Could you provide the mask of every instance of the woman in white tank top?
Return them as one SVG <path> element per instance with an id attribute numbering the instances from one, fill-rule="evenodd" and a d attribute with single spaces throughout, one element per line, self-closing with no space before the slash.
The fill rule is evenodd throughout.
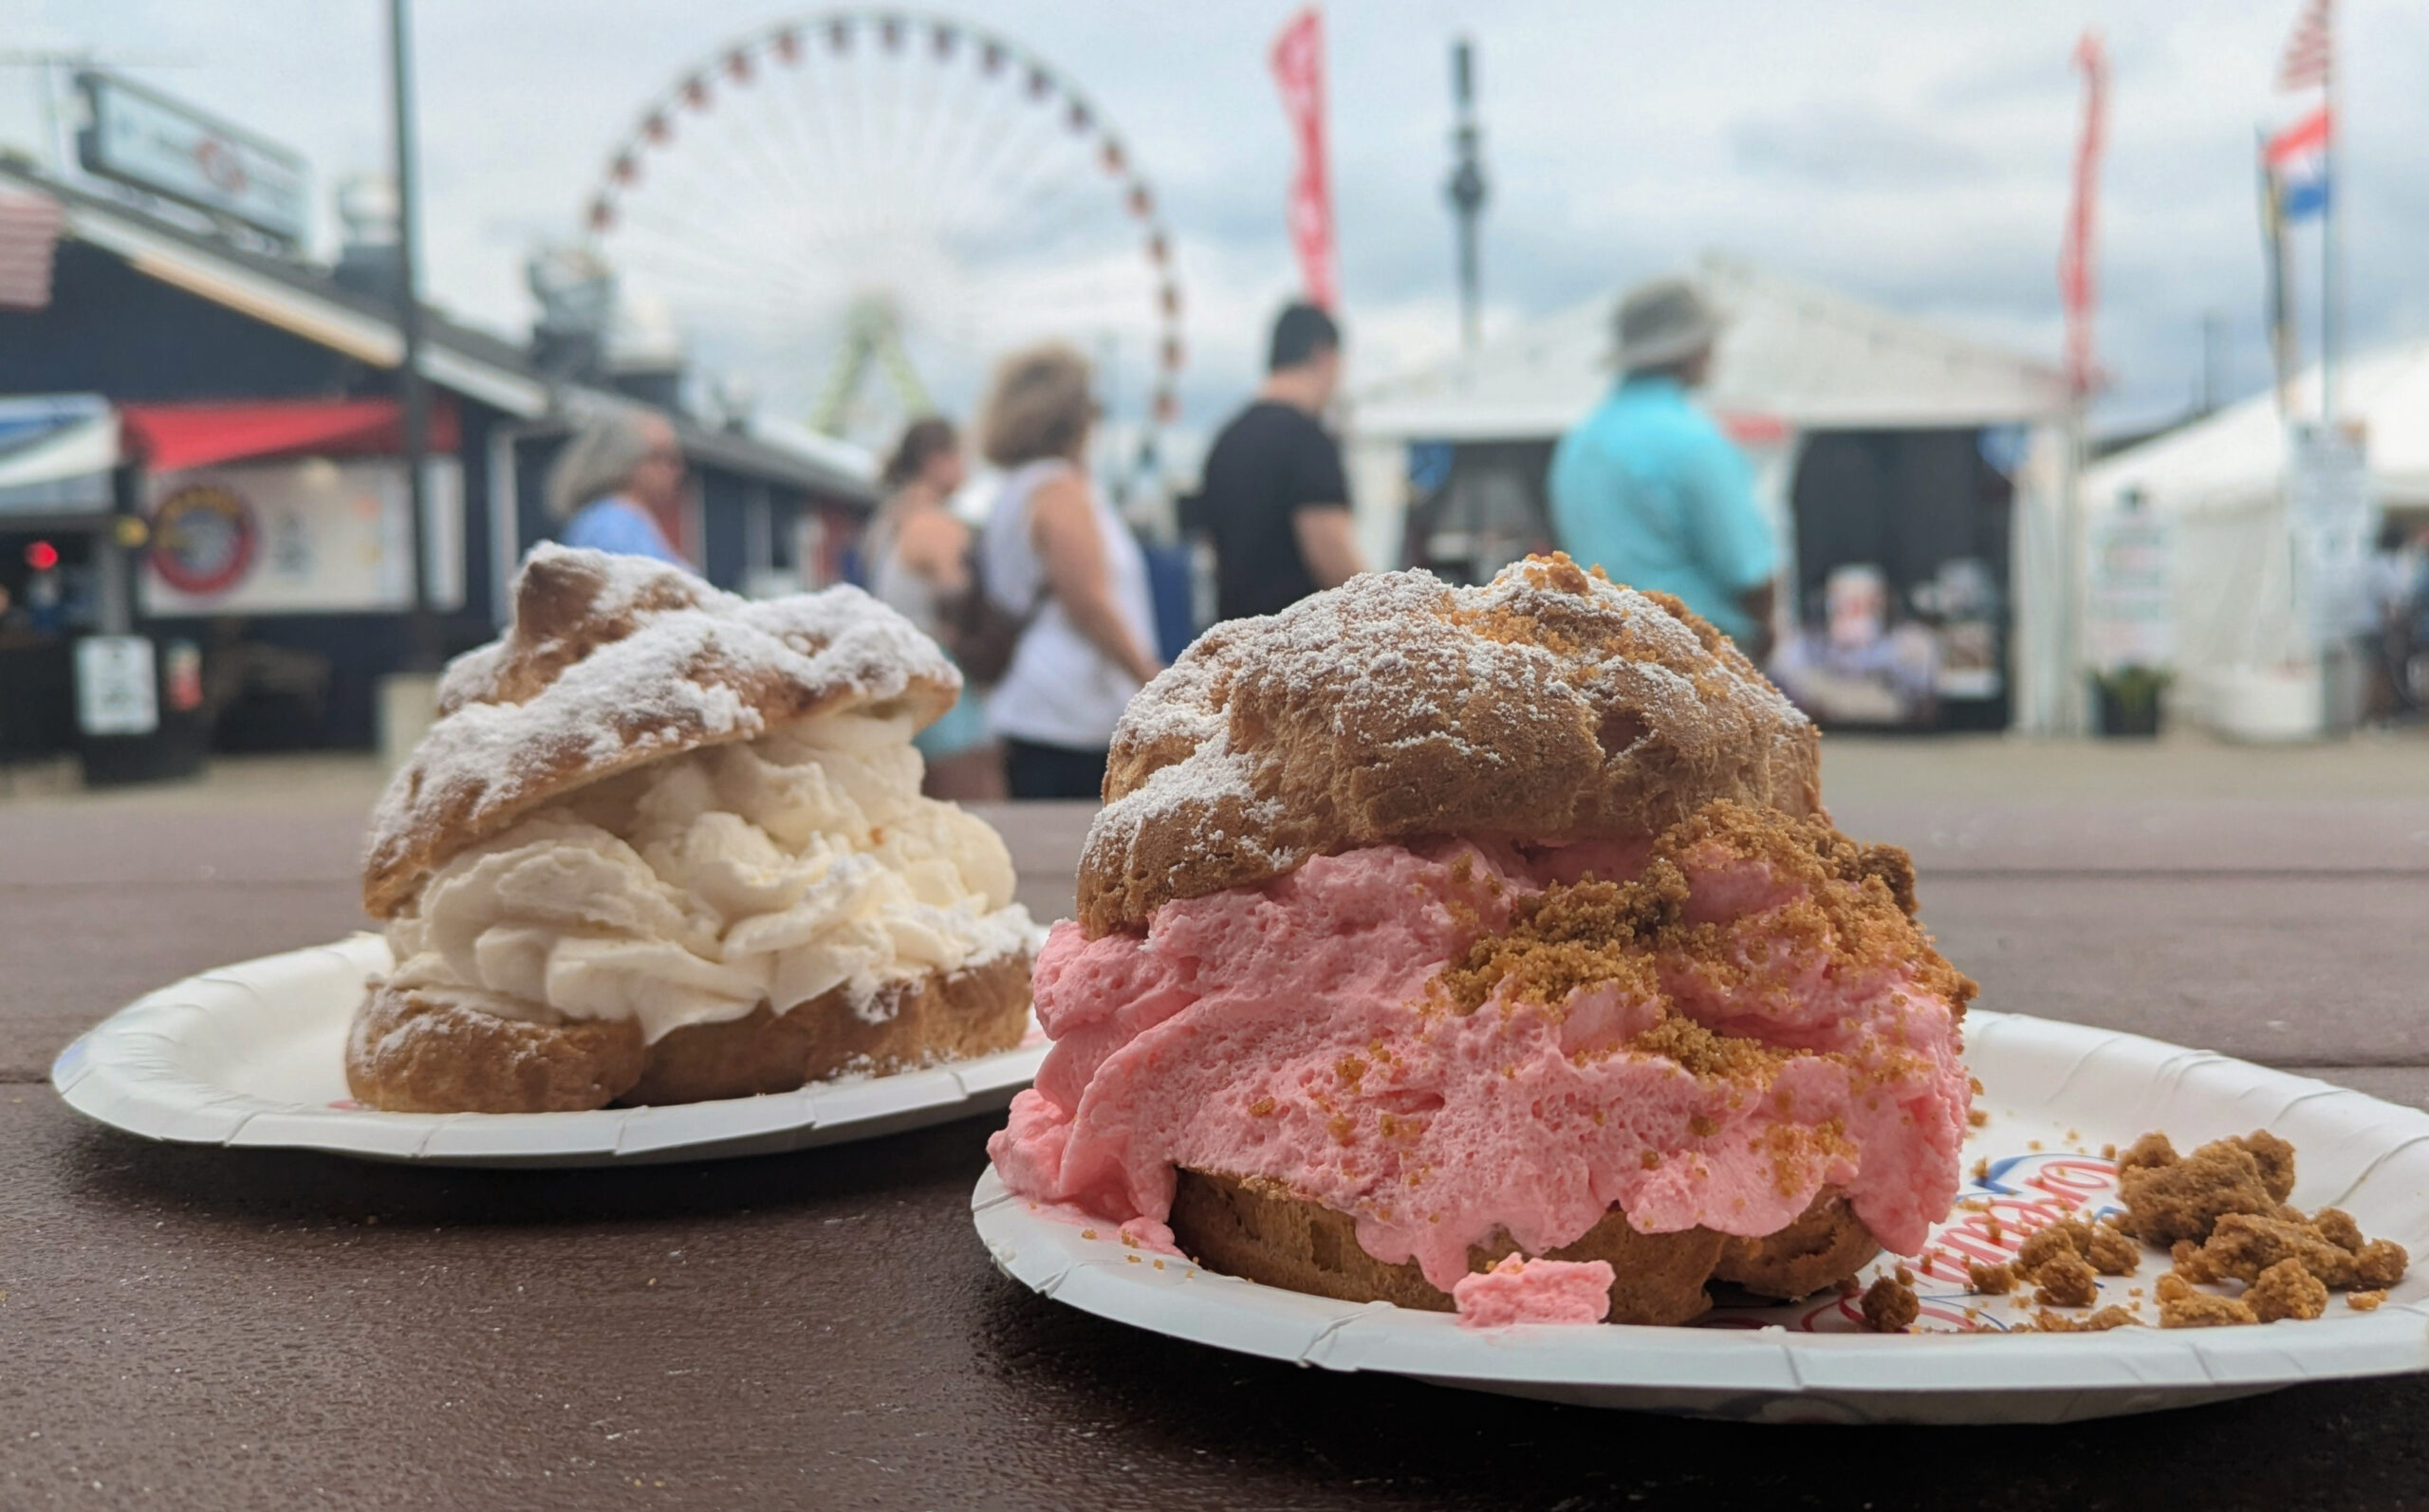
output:
<path id="1" fill-rule="evenodd" d="M 982 438 L 987 457 L 1009 473 L 984 527 L 978 560 L 988 596 L 1026 623 L 1008 671 L 988 699 L 989 725 L 1004 738 L 1009 784 L 1013 798 L 1098 798 L 1112 730 L 1130 699 L 1159 668 L 1152 651 L 1154 614 L 1144 557 L 1134 536 L 1091 483 L 1083 465 L 1095 415 L 1087 360 L 1069 346 L 1052 343 L 1018 352 L 999 365 L 986 410 Z"/>

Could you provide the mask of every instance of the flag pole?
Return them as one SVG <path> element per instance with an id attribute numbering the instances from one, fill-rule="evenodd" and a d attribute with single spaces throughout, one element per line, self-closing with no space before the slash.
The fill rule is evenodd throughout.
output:
<path id="1" fill-rule="evenodd" d="M 2324 145 L 2326 198 L 2322 215 L 2321 421 L 2324 428 L 2333 427 L 2337 419 L 2335 382 L 2342 343 L 2342 281 L 2337 232 L 2339 207 L 2346 190 L 2339 165 L 2339 144 L 2343 124 L 2339 105 L 2332 22 L 2326 24 L 2324 36 L 2323 101 L 2327 112 L 2327 131 Z"/>
<path id="2" fill-rule="evenodd" d="M 2268 132 L 2264 129 L 2255 129 L 2255 161 L 2267 281 L 2265 307 L 2267 333 L 2272 369 L 2272 390 L 2281 425 L 2292 419 L 2295 359 L 2289 302 L 2290 287 L 2287 234 L 2282 217 L 2278 187 L 2268 158 Z"/>

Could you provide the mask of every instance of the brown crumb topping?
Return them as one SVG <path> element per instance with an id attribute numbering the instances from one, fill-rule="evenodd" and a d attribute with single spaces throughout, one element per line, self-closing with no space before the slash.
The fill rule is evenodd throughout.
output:
<path id="1" fill-rule="evenodd" d="M 1909 1282 L 1894 1274 L 1878 1278 L 1863 1293 L 1862 1307 L 1863 1326 L 1868 1331 L 1878 1333 L 1903 1333 L 1914 1323 L 1919 1315 L 1919 1302 Z"/>
<path id="2" fill-rule="evenodd" d="M 2220 1219 L 2203 1252 L 2207 1269 L 2220 1278 L 2256 1283 L 2261 1272 L 2281 1263 L 2291 1262 L 2327 1285 L 2339 1288 L 2383 1289 L 2401 1280 L 2408 1265 L 2408 1255 L 2401 1245 L 2386 1241 L 2367 1241 L 2355 1252 L 2328 1241 L 2316 1225 L 2252 1214 L 2229 1214 Z"/>
<path id="3" fill-rule="evenodd" d="M 2383 1304 L 2387 1288 L 2402 1279 L 2410 1259 L 2402 1245 L 2367 1238 L 2348 1212 L 2326 1208 L 2309 1216 L 2288 1203 L 2295 1183 L 2295 1150 L 2279 1136 L 2259 1130 L 2236 1139 L 2214 1141 L 2181 1156 L 2163 1133 L 2148 1133 L 2123 1152 L 2104 1150 L 2118 1165 L 2126 1211 L 2091 1224 L 2072 1217 L 2047 1224 L 2025 1238 L 2014 1260 L 2001 1264 L 1968 1263 L 1972 1290 L 1986 1295 L 2010 1295 L 2013 1307 L 2040 1304 L 2037 1314 L 2010 1327 L 2012 1333 L 2092 1333 L 2141 1322 L 2132 1307 L 2110 1305 L 2085 1317 L 2052 1308 L 2089 1308 L 2099 1300 L 2097 1275 L 2134 1275 L 2140 1269 L 2141 1239 L 2169 1246 L 2173 1267 L 2160 1274 L 2152 1290 L 2162 1328 L 2236 1326 L 2323 1318 L 2333 1292 L 2344 1291 L 2347 1309 L 2368 1313 Z M 2138 1286 L 2127 1295 L 2139 1302 L 2145 1293 Z M 2035 1285 L 2029 1304 L 2019 1288 Z M 2241 1287 L 2231 1295 L 2205 1286 Z"/>
<path id="4" fill-rule="evenodd" d="M 2137 1274 L 2142 1254 L 2140 1245 L 2114 1226 L 2105 1223 L 2090 1227 L 2089 1243 L 2083 1252 L 2095 1270 L 2104 1275 L 2122 1276 Z"/>
<path id="5" fill-rule="evenodd" d="M 2141 1321 L 2131 1310 L 2123 1306 L 2111 1305 L 2081 1318 L 2053 1312 L 2045 1307 L 2036 1313 L 2030 1331 L 2049 1333 L 2077 1333 L 2103 1332 L 2127 1326 L 2140 1326 Z"/>
<path id="6" fill-rule="evenodd" d="M 2126 1211 L 2115 1230 L 2170 1246 L 2173 1268 L 2160 1277 L 2157 1289 L 2163 1327 L 2197 1327 L 2316 1318 L 2326 1313 L 2330 1290 L 2348 1290 L 2347 1304 L 2367 1312 L 2405 1272 L 2410 1259 L 2402 1245 L 2366 1238 L 2349 1213 L 2329 1208 L 2308 1216 L 2288 1203 L 2296 1180 L 2296 1152 L 2289 1142 L 2264 1130 L 2238 1138 L 2211 1142 L 2181 1157 L 2163 1134 L 2146 1134 L 2117 1159 Z M 2242 1282 L 2241 1296 L 2222 1296 L 2197 1287 Z"/>
<path id="7" fill-rule="evenodd" d="M 2191 1240 L 2178 1240 L 2171 1248 L 2171 1263 L 2176 1272 L 2189 1281 L 2198 1282 L 2215 1282 L 2223 1279 L 2213 1266 L 2203 1246 Z"/>
<path id="8" fill-rule="evenodd" d="M 2130 1169 L 2161 1167 L 2175 1164 L 2179 1157 L 2168 1136 L 2163 1132 L 2151 1132 L 2144 1134 L 2121 1154 L 2114 1155 L 2120 1173 Z"/>
<path id="9" fill-rule="evenodd" d="M 2224 1297 L 2210 1293 L 2193 1292 L 2182 1297 L 2161 1300 L 2160 1306 L 2161 1327 L 2170 1329 L 2246 1325 L 2260 1321 L 2252 1307 L 2240 1299 Z"/>
<path id="10" fill-rule="evenodd" d="M 2018 1274 L 2029 1280 L 2045 1264 L 2064 1254 L 2074 1253 L 2074 1247 L 2067 1229 L 2067 1221 L 2060 1221 L 2037 1229 L 2026 1237 L 2013 1263 Z"/>
<path id="11" fill-rule="evenodd" d="M 2098 1284 L 2095 1271 L 2087 1262 L 2069 1249 L 2051 1258 L 2038 1267 L 2033 1276 L 2038 1284 L 2033 1300 L 2043 1306 L 2088 1307 L 2098 1300 Z"/>
<path id="12" fill-rule="evenodd" d="M 2285 1260 L 2261 1272 L 2243 1298 L 2262 1323 L 2285 1318 L 2312 1319 L 2326 1312 L 2329 1295 L 2327 1286 L 2294 1260 Z"/>
<path id="13" fill-rule="evenodd" d="M 2218 1219 L 2228 1214 L 2272 1214 L 2293 1186 L 2292 1147 L 2262 1132 L 2235 1140 L 2217 1140 L 2199 1147 L 2191 1156 L 2178 1157 L 2163 1136 L 2145 1135 L 2120 1161 L 2120 1183 L 2127 1213 L 2125 1231 L 2163 1246 L 2180 1239 L 2206 1240 Z"/>
<path id="14" fill-rule="evenodd" d="M 1743 935 L 1726 923 L 1690 923 L 1686 916 L 1689 888 L 1676 858 L 1706 849 L 1762 863 L 1800 894 L 1764 914 L 1764 931 L 1826 952 L 1838 974 L 1901 967 L 1913 970 L 1920 984 L 1962 1011 L 1976 986 L 1943 959 L 1915 921 L 1912 861 L 1895 847 L 1860 846 L 1822 821 L 1718 801 L 1661 835 L 1641 875 L 1623 884 L 1594 879 L 1552 886 L 1518 904 L 1506 931 L 1478 939 L 1436 978 L 1438 989 L 1458 1012 L 1473 1012 L 1497 993 L 1555 1008 L 1579 988 L 1611 984 L 1645 996 L 1659 995 L 1656 960 L 1725 989 L 1746 985 L 1753 969 L 1740 959 Z M 1729 1051 L 1722 1075 L 1735 1074 L 1747 1052 Z"/>
<path id="15" fill-rule="evenodd" d="M 2322 1208 L 2311 1221 L 2324 1239 L 2349 1252 L 2359 1253 L 2366 1243 L 2352 1216 L 2341 1208 Z"/>

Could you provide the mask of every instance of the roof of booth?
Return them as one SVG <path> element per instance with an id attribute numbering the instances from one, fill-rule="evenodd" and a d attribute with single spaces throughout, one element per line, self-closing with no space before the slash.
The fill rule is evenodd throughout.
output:
<path id="1" fill-rule="evenodd" d="M 1924 323 L 1723 256 L 1710 255 L 1693 274 L 1728 317 L 1706 402 L 1726 417 L 1806 429 L 1938 429 L 2037 421 L 2062 416 L 2067 398 L 2063 376 L 2052 366 L 1956 336 Z M 1542 438 L 1566 431 L 1600 398 L 1612 379 L 1606 362 L 1616 294 L 1603 296 L 1528 323 L 1466 353 L 1374 384 L 1354 396 L 1352 429 L 1364 436 L 1460 441 Z"/>

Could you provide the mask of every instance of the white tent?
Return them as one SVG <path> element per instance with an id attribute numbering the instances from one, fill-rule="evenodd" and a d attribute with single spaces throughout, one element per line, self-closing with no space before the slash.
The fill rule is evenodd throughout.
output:
<path id="1" fill-rule="evenodd" d="M 2084 474 L 2084 496 L 2087 509 L 2112 507 L 2126 489 L 2139 489 L 2148 504 L 2177 516 L 2242 514 L 2277 506 L 2287 460 L 2287 428 L 2272 393 L 2263 393 L 2099 463 Z M 2341 416 L 2360 423 L 2365 433 L 2371 481 L 2382 502 L 2404 510 L 2429 507 L 2429 340 L 2371 354 L 2344 365 L 2337 379 Z M 2317 414 L 2319 374 L 2314 366 L 2293 384 L 2290 407 L 2296 416 Z"/>
<path id="2" fill-rule="evenodd" d="M 2045 365 L 1955 337 L 1922 323 L 1718 255 L 1708 255 L 1695 272 L 1698 284 L 1729 319 L 1705 402 L 1723 415 L 1764 417 L 1797 429 L 1952 428 L 2037 422 L 2063 415 L 2067 397 L 2062 375 Z M 1470 353 L 1368 387 L 1355 397 L 1355 430 L 1360 436 L 1449 441 L 1545 436 L 1565 432 L 1604 396 L 1613 378 L 1606 362 L 1616 296 L 1604 296 L 1531 323 Z"/>
<path id="3" fill-rule="evenodd" d="M 2045 728 L 2054 720 L 2061 578 L 2057 499 L 2067 387 L 2054 367 L 1948 334 L 1929 324 L 1719 255 L 1707 255 L 1694 275 L 1729 320 L 1704 402 L 1721 417 L 1755 463 L 1759 489 L 1787 544 L 1789 526 L 1789 496 L 1803 434 L 1832 430 L 1922 430 L 2020 426 L 2032 431 L 2026 470 L 2017 479 L 2012 570 L 2016 613 L 2012 663 L 2017 678 L 2016 718 L 2029 727 Z M 1613 379 L 1606 362 L 1616 296 L 1604 296 L 1530 323 L 1468 353 L 1366 387 L 1354 396 L 1349 421 L 1351 481 L 1368 561 L 1396 561 L 1408 497 L 1406 448 L 1413 443 L 1542 440 L 1563 433 L 1601 400 Z"/>
<path id="4" fill-rule="evenodd" d="M 2290 730 L 2316 727 L 2322 696 L 2314 650 L 2293 606 L 2291 538 L 2284 502 L 2289 452 L 2287 421 L 2273 394 L 2265 392 L 2087 469 L 2082 483 L 2083 507 L 2093 518 L 2136 499 L 2171 524 L 2170 588 L 2178 708 L 2198 718 L 2232 728 L 2243 728 L 2253 699 L 2277 695 L 2309 703 L 2311 711 L 2286 715 Z M 2429 510 L 2429 341 L 2371 353 L 2341 368 L 2338 380 L 2339 415 L 2364 432 L 2371 493 L 2382 507 L 2415 512 Z M 2317 415 L 2320 374 L 2314 366 L 2292 384 L 2288 407 L 2296 417 Z"/>

